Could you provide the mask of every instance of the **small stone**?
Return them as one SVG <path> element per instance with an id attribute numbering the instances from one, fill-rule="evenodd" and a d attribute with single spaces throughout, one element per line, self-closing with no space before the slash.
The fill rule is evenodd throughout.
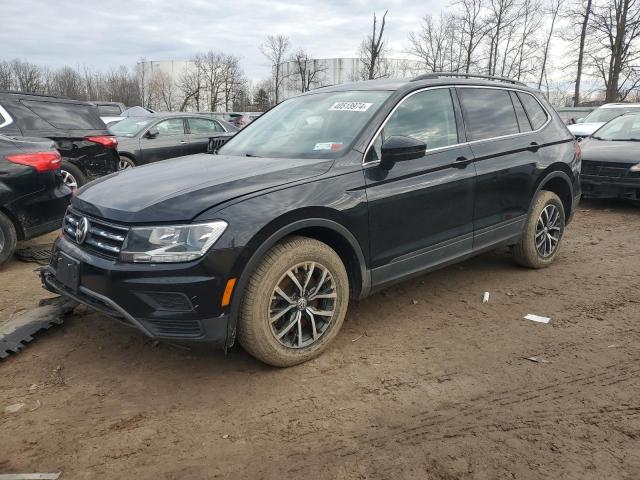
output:
<path id="1" fill-rule="evenodd" d="M 25 403 L 16 403 L 5 407 L 5 413 L 16 413 L 20 411 L 21 409 L 25 407 Z"/>
<path id="2" fill-rule="evenodd" d="M 223 439 L 227 439 L 230 437 L 228 436 L 230 435 L 226 434 L 222 436 Z"/>
<path id="3" fill-rule="evenodd" d="M 33 391 L 37 389 L 38 387 L 38 385 L 36 384 L 32 384 L 29 388 L 30 391 Z"/>
<path id="4" fill-rule="evenodd" d="M 413 301 L 412 299 L 412 304 L 415 305 L 417 305 L 419 302 L 418 301 L 414 299 Z"/>

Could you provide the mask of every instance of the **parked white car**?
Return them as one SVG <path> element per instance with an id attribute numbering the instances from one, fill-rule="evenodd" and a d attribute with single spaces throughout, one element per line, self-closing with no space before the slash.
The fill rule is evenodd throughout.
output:
<path id="1" fill-rule="evenodd" d="M 579 119 L 577 123 L 567 127 L 576 138 L 584 138 L 591 135 L 603 125 L 613 119 L 625 113 L 633 111 L 640 112 L 640 103 L 612 103 L 610 104 L 605 104 L 593 111 L 583 119 Z"/>

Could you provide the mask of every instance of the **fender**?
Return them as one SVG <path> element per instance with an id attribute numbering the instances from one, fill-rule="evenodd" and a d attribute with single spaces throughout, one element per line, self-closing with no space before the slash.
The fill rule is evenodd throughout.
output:
<path id="1" fill-rule="evenodd" d="M 227 338 L 225 346 L 225 350 L 233 346 L 236 337 L 238 314 L 242 297 L 238 292 L 243 292 L 247 285 L 251 275 L 266 252 L 279 241 L 288 235 L 302 229 L 310 227 L 322 227 L 333 230 L 347 240 L 357 256 L 362 280 L 359 299 L 369 294 L 371 286 L 370 270 L 366 266 L 365 259 L 360 246 L 355 237 L 342 225 L 334 221 L 322 218 L 310 218 L 293 222 L 271 234 L 254 252 L 243 269 L 234 290 L 227 327 Z"/>
<path id="2" fill-rule="evenodd" d="M 529 208 L 529 212 L 531 211 L 535 198 L 540 191 L 543 190 L 543 186 L 550 180 L 554 178 L 562 178 L 567 184 L 570 190 L 572 202 L 575 200 L 573 185 L 571 179 L 567 173 L 561 170 L 554 170 L 549 173 L 543 177 L 538 183 L 535 191 L 531 197 Z M 572 214 L 568 211 L 568 215 Z M 572 207 L 573 210 L 573 204 Z"/>

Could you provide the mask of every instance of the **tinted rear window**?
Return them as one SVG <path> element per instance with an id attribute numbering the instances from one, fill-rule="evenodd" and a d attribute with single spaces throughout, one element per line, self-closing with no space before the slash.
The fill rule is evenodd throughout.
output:
<path id="1" fill-rule="evenodd" d="M 508 91 L 497 89 L 469 88 L 460 88 L 461 99 L 465 114 L 465 123 L 473 141 L 519 133 L 519 128 L 514 109 Z"/>
<path id="2" fill-rule="evenodd" d="M 88 105 L 68 103 L 50 102 L 43 102 L 24 100 L 21 103 L 41 118 L 56 128 L 80 130 L 85 129 L 103 129 L 106 127 L 97 114 L 95 107 Z"/>
<path id="3" fill-rule="evenodd" d="M 522 102 L 530 120 L 534 130 L 541 128 L 547 121 L 547 115 L 545 111 L 536 99 L 531 95 L 523 93 L 519 93 L 518 95 L 522 101 Z"/>
<path id="4" fill-rule="evenodd" d="M 97 106 L 100 117 L 101 116 L 118 116 L 122 113 L 120 107 L 116 105 L 99 105 Z"/>

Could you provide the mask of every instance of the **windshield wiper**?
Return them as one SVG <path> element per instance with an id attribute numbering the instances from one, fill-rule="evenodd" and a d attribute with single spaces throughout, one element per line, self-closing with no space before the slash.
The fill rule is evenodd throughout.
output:
<path id="1" fill-rule="evenodd" d="M 612 141 L 640 141 L 640 138 L 624 138 L 622 139 L 612 139 Z"/>
<path id="2" fill-rule="evenodd" d="M 245 155 L 246 157 L 261 158 L 260 156 L 250 153 L 245 153 Z"/>

